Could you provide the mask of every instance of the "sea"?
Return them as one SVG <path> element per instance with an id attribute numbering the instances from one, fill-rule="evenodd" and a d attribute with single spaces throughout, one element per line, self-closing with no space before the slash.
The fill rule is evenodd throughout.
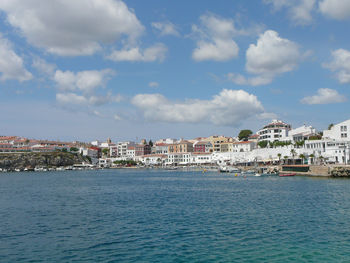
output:
<path id="1" fill-rule="evenodd" d="M 314 177 L 247 177 L 211 172 L 168 171 L 160 170 L 109 169 L 93 171 L 24 172 L 0 174 L 0 262 L 350 262 L 350 180 Z"/>

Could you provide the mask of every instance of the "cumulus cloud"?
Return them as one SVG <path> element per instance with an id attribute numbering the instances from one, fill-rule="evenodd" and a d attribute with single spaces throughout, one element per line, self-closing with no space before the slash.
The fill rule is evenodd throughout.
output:
<path id="1" fill-rule="evenodd" d="M 39 58 L 35 58 L 33 61 L 32 66 L 40 73 L 49 76 L 53 76 L 55 72 L 56 68 L 56 65 L 54 64 L 49 63 L 44 60 L 45 59 Z"/>
<path id="2" fill-rule="evenodd" d="M 336 76 L 339 82 L 343 84 L 345 84 L 350 83 L 350 51 L 343 49 L 340 49 L 332 51 L 332 62 L 323 64 L 323 66 L 329 69 L 334 72 L 336 72 Z"/>
<path id="3" fill-rule="evenodd" d="M 266 76 L 260 75 L 262 76 L 256 76 L 248 78 L 240 74 L 234 73 L 228 73 L 227 76 L 228 80 L 229 80 L 238 85 L 244 85 L 255 86 L 266 85 L 272 82 L 272 77 L 270 76 Z"/>
<path id="4" fill-rule="evenodd" d="M 67 105 L 71 107 L 72 108 L 78 105 L 85 106 L 100 106 L 110 102 L 119 102 L 121 98 L 120 96 L 113 96 L 110 92 L 106 95 L 102 96 L 93 95 L 79 94 L 71 92 L 60 93 L 60 92 L 56 94 L 56 100 L 59 104 L 67 106 Z"/>
<path id="5" fill-rule="evenodd" d="M 180 35 L 175 25 L 172 23 L 168 21 L 166 22 L 154 22 L 151 24 L 154 29 L 158 30 L 160 35 L 163 36 L 167 35 L 180 36 Z"/>
<path id="6" fill-rule="evenodd" d="M 191 100 L 187 100 L 180 102 L 174 102 L 169 100 L 161 94 L 139 94 L 133 97 L 131 103 L 143 111 L 144 117 L 148 120 L 167 122 L 198 123 L 202 122 L 211 123 L 217 125 L 238 126 L 243 121 L 251 117 L 256 117 L 264 112 L 264 109 L 261 103 L 256 96 L 248 93 L 242 90 L 230 90 L 224 89 L 219 94 L 214 96 L 211 100 L 201 100 L 197 99 Z"/>
<path id="7" fill-rule="evenodd" d="M 127 38 L 128 42 L 134 42 L 143 32 L 144 28 L 137 18 L 133 11 L 121 0 L 52 0 L 48 1 L 34 0 L 2 0 L 0 3 L 0 9 L 6 13 L 8 23 L 19 30 L 24 37 L 34 46 L 45 49 L 47 52 L 64 56 L 87 55 L 91 55 L 101 49 L 101 44 L 110 44 L 123 37 Z"/>
<path id="8" fill-rule="evenodd" d="M 316 2 L 316 0 L 264 0 L 264 3 L 273 5 L 273 10 L 276 11 L 280 10 L 284 8 L 287 9 L 288 14 L 289 18 L 293 21 L 294 24 L 299 25 L 306 25 L 311 23 L 312 21 L 312 14 L 311 14 L 314 9 Z"/>
<path id="9" fill-rule="evenodd" d="M 324 15 L 334 19 L 341 20 L 342 20 L 350 18 L 350 1 L 344 0 L 322 0 L 319 4 L 319 8 L 320 10 Z"/>
<path id="10" fill-rule="evenodd" d="M 278 33 L 272 30 L 267 30 L 264 34 L 260 35 L 256 45 L 252 44 L 249 47 L 246 53 L 247 62 L 246 63 L 246 69 L 249 73 L 258 74 L 274 75 L 287 72 L 294 70 L 297 66 L 302 57 L 299 51 L 298 45 L 290 40 L 279 37 Z"/>
<path id="11" fill-rule="evenodd" d="M 71 71 L 64 71 L 58 70 L 55 72 L 54 79 L 60 89 L 66 91 L 80 91 L 86 93 L 92 93 L 96 88 L 103 87 L 110 77 L 116 73 L 110 69 L 105 69 L 100 71 L 96 70 L 82 71 L 75 73 Z"/>
<path id="12" fill-rule="evenodd" d="M 100 106 L 112 102 L 118 102 L 123 98 L 119 95 L 114 95 L 110 92 L 106 92 L 108 93 L 103 95 L 98 94 L 98 91 L 102 88 L 104 88 L 107 82 L 115 73 L 112 69 L 105 69 L 100 71 L 96 70 L 83 71 L 77 72 L 56 70 L 53 79 L 56 83 L 59 91 L 56 95 L 56 101 L 61 105 L 69 105 L 71 108 L 77 105 L 92 106 Z"/>
<path id="13" fill-rule="evenodd" d="M 318 90 L 316 95 L 305 97 L 301 100 L 302 103 L 307 104 L 323 104 L 340 103 L 344 102 L 347 100 L 346 97 L 340 94 L 335 90 L 326 88 L 322 88 Z"/>
<path id="14" fill-rule="evenodd" d="M 23 59 L 15 53 L 11 44 L 7 39 L 3 38 L 0 33 L 0 80 L 4 81 L 12 79 L 17 80 L 21 82 L 29 80 L 33 77 L 31 73 L 26 70 L 23 64 Z"/>
<path id="15" fill-rule="evenodd" d="M 197 46 L 194 50 L 192 54 L 192 58 L 197 61 L 213 60 L 216 61 L 226 61 L 234 58 L 238 56 L 239 48 L 235 41 L 232 39 L 236 35 L 243 33 L 235 28 L 234 22 L 232 19 L 228 19 L 222 18 L 212 14 L 208 14 L 200 16 L 200 26 L 194 25 L 192 27 L 192 32 L 200 37 L 197 42 Z"/>
<path id="16" fill-rule="evenodd" d="M 114 61 L 121 61 L 138 62 L 136 61 L 145 62 L 153 62 L 157 61 L 162 62 L 165 58 L 168 48 L 163 44 L 161 42 L 150 47 L 143 50 L 142 50 L 138 47 L 128 48 L 120 50 L 116 50 L 111 53 L 107 58 Z"/>
<path id="17" fill-rule="evenodd" d="M 251 44 L 246 52 L 246 72 L 257 75 L 253 77 L 247 78 L 239 74 L 233 73 L 229 73 L 227 76 L 228 79 L 239 85 L 251 85 L 253 86 L 270 84 L 275 76 L 284 73 L 294 70 L 303 57 L 300 52 L 297 44 L 287 39 L 281 38 L 278 33 L 272 30 L 268 30 L 261 34 L 256 44 Z"/>

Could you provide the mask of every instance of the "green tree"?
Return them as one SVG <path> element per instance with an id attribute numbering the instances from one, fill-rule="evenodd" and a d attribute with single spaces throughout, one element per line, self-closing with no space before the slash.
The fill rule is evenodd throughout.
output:
<path id="1" fill-rule="evenodd" d="M 299 157 L 302 161 L 302 164 L 304 164 L 306 157 L 304 154 L 300 154 Z"/>
<path id="2" fill-rule="evenodd" d="M 102 149 L 102 151 L 103 155 L 107 156 L 109 152 L 109 149 L 107 148 L 106 148 Z"/>
<path id="3" fill-rule="evenodd" d="M 295 157 L 296 153 L 295 149 L 291 149 L 291 154 L 293 158 L 293 164 L 295 164 Z"/>
<path id="4" fill-rule="evenodd" d="M 285 165 L 289 157 L 288 156 L 284 156 L 284 163 Z"/>
<path id="5" fill-rule="evenodd" d="M 151 139 L 150 138 L 148 145 L 151 147 L 153 147 L 153 143 Z"/>
<path id="6" fill-rule="evenodd" d="M 268 144 L 268 141 L 260 141 L 259 143 L 258 141 L 258 146 L 261 148 L 266 148 Z"/>
<path id="7" fill-rule="evenodd" d="M 311 164 L 313 164 L 315 156 L 314 154 L 310 154 L 309 156 Z"/>
<path id="8" fill-rule="evenodd" d="M 74 147 L 70 147 L 70 152 L 77 152 L 80 150 L 78 148 Z"/>
<path id="9" fill-rule="evenodd" d="M 330 125 L 329 123 L 328 130 L 330 130 L 334 125 L 332 122 Z"/>
<path id="10" fill-rule="evenodd" d="M 281 165 L 281 158 L 282 154 L 280 153 L 277 154 L 279 161 L 279 165 Z"/>
<path id="11" fill-rule="evenodd" d="M 246 130 L 241 130 L 238 136 L 239 140 L 242 140 L 247 141 L 250 135 L 254 134 L 253 133 L 251 130 L 245 129 Z"/>

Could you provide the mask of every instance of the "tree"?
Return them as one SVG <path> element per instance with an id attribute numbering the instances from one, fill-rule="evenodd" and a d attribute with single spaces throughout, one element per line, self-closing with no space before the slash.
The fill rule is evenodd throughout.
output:
<path id="1" fill-rule="evenodd" d="M 259 143 L 258 141 L 258 146 L 261 148 L 266 148 L 268 144 L 268 141 L 260 141 Z"/>
<path id="2" fill-rule="evenodd" d="M 277 154 L 279 161 L 279 165 L 281 165 L 281 158 L 282 154 L 280 153 Z"/>
<path id="3" fill-rule="evenodd" d="M 291 149 L 291 153 L 293 158 L 293 164 L 295 164 L 295 159 L 294 158 L 296 154 L 296 153 L 295 149 Z"/>
<path id="4" fill-rule="evenodd" d="M 311 164 L 313 164 L 314 159 L 315 155 L 314 154 L 310 154 L 309 156 Z"/>
<path id="5" fill-rule="evenodd" d="M 109 149 L 107 148 L 106 148 L 102 149 L 102 151 L 103 155 L 107 156 L 109 151 Z"/>
<path id="6" fill-rule="evenodd" d="M 80 150 L 78 148 L 74 147 L 70 147 L 70 152 L 77 152 Z"/>
<path id="7" fill-rule="evenodd" d="M 150 138 L 148 145 L 151 147 L 153 147 L 153 143 L 151 139 Z"/>
<path id="8" fill-rule="evenodd" d="M 285 165 L 289 157 L 288 156 L 284 156 L 284 163 Z"/>
<path id="9" fill-rule="evenodd" d="M 329 123 L 328 130 L 330 130 L 334 125 L 332 122 L 330 125 Z"/>
<path id="10" fill-rule="evenodd" d="M 299 157 L 302 161 L 302 164 L 304 164 L 306 157 L 304 154 L 300 154 Z"/>
<path id="11" fill-rule="evenodd" d="M 250 130 L 244 129 L 246 130 L 241 130 L 238 136 L 239 140 L 247 141 L 249 137 L 249 136 L 253 134 L 254 133 Z"/>

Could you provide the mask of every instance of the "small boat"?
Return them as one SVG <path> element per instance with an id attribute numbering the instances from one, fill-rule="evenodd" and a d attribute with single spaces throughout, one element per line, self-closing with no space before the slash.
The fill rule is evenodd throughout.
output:
<path id="1" fill-rule="evenodd" d="M 278 175 L 281 177 L 295 176 L 297 174 L 295 173 L 283 173 Z"/>

